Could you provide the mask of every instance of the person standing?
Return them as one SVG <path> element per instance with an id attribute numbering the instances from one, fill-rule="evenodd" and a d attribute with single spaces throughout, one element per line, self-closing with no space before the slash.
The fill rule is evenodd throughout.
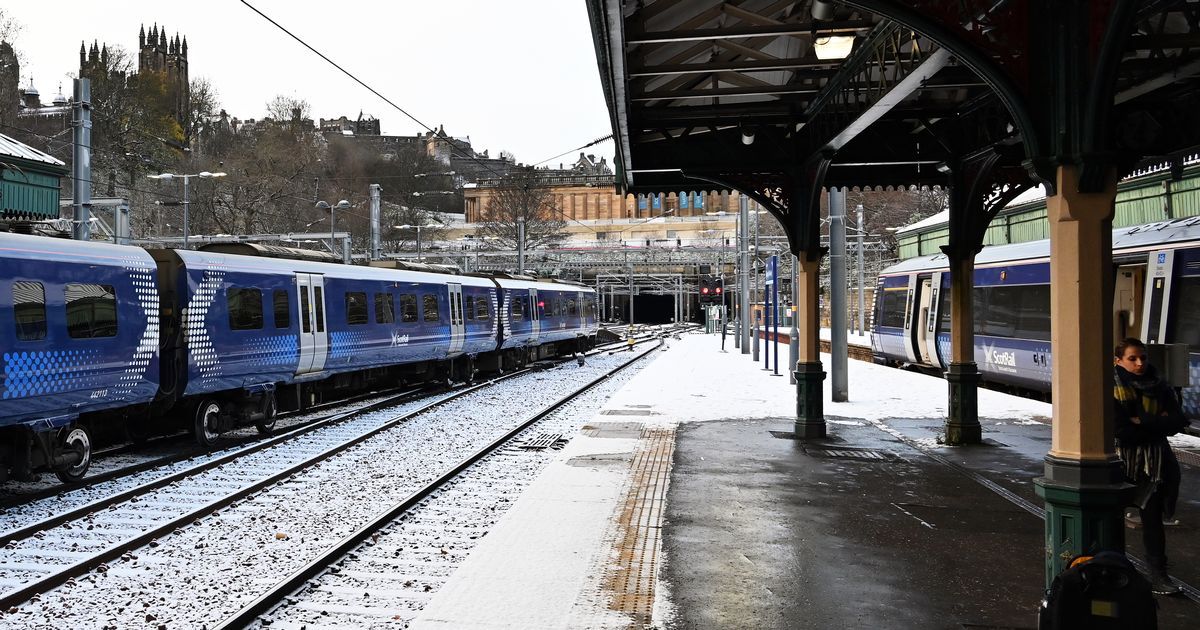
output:
<path id="1" fill-rule="evenodd" d="M 1173 595 L 1181 592 L 1168 575 L 1163 521 L 1173 517 L 1180 483 L 1180 468 L 1166 437 L 1178 433 L 1191 423 L 1184 416 L 1175 392 L 1167 383 L 1159 379 L 1156 369 L 1147 360 L 1145 344 L 1135 338 L 1126 338 L 1114 349 L 1114 390 L 1116 450 L 1122 461 L 1127 480 L 1135 486 L 1134 504 L 1140 510 L 1144 544 L 1153 592 L 1162 595 Z"/>

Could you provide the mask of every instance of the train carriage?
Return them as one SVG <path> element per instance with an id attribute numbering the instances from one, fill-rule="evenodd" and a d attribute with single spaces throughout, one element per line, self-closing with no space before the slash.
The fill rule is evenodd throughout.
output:
<path id="1" fill-rule="evenodd" d="M 104 245 L 0 232 L 0 432 L 8 461 L 32 461 L 34 466 L 58 463 L 58 473 L 65 481 L 79 478 L 87 469 L 91 438 L 85 426 L 77 423 L 80 415 L 130 410 L 151 403 L 158 389 L 159 295 L 154 283 L 155 262 L 142 248 Z M 38 437 L 29 443 L 17 438 L 27 431 Z"/>
<path id="2" fill-rule="evenodd" d="M 441 273 L 437 270 L 355 266 L 314 261 L 315 254 L 257 245 L 223 245 L 224 251 L 158 250 L 0 233 L 0 388 L 0 478 L 12 470 L 23 476 L 36 469 L 51 468 L 66 481 L 81 478 L 90 463 L 91 439 L 87 429 L 101 420 L 119 426 L 187 425 L 202 444 L 212 444 L 223 431 L 248 423 L 268 431 L 280 406 L 301 407 L 321 400 L 327 394 L 379 384 L 471 377 L 478 365 L 503 370 L 507 352 L 515 365 L 592 346 L 597 330 L 594 289 L 576 283 Z"/>
<path id="3" fill-rule="evenodd" d="M 1113 340 L 1133 335 L 1151 343 L 1172 343 L 1188 345 L 1190 384 L 1181 390 L 1186 414 L 1200 419 L 1200 216 L 1113 230 L 1114 303 L 1095 307 L 1113 309 Z M 1049 240 L 985 248 L 975 259 L 973 304 L 976 364 L 986 381 L 1049 393 L 1053 357 L 1051 342 Z M 877 361 L 943 369 L 950 360 L 950 276 L 946 257 L 940 254 L 908 259 L 881 272 L 872 329 L 872 348 Z"/>

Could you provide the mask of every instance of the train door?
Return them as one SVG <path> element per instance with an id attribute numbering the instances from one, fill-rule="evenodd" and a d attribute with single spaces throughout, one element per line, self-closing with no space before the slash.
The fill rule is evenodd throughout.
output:
<path id="1" fill-rule="evenodd" d="M 1161 343 L 1165 341 L 1168 321 L 1167 308 L 1169 303 L 1174 256 L 1174 250 L 1151 252 L 1148 264 L 1148 275 L 1144 295 L 1144 307 L 1146 314 L 1141 327 L 1141 339 L 1146 343 Z"/>
<path id="2" fill-rule="evenodd" d="M 449 355 L 455 355 L 461 353 L 464 347 L 465 331 L 463 312 L 462 288 L 461 284 L 448 283 L 450 314 L 450 336 Z"/>
<path id="3" fill-rule="evenodd" d="M 537 289 L 529 289 L 529 294 L 527 299 L 529 300 L 529 318 L 531 325 L 531 339 L 533 343 L 537 343 L 540 333 L 541 321 L 541 310 L 539 307 L 539 298 Z"/>
<path id="4" fill-rule="evenodd" d="M 297 374 L 322 371 L 328 351 L 328 336 L 325 317 L 323 276 L 319 274 L 296 273 L 296 277 L 299 329 L 299 359 Z"/>
<path id="5" fill-rule="evenodd" d="M 942 272 L 934 272 L 931 279 L 931 292 L 928 318 L 925 324 L 926 330 L 926 351 L 929 362 L 932 366 L 939 368 L 943 366 L 938 350 L 937 342 L 938 334 L 938 326 L 942 316 L 941 310 L 943 299 L 941 294 L 943 290 L 943 281 Z"/>
<path id="6" fill-rule="evenodd" d="M 907 290 L 905 302 L 904 333 L 904 339 L 905 353 L 908 361 L 914 363 L 918 361 L 919 354 L 916 348 L 916 337 L 914 333 L 914 326 L 920 328 L 919 317 L 914 317 L 919 307 L 917 302 L 919 296 L 920 281 L 915 273 L 909 276 L 909 286 Z"/>
<path id="7" fill-rule="evenodd" d="M 920 278 L 920 289 L 918 293 L 918 307 L 916 311 L 918 316 L 914 324 L 916 336 L 916 353 L 919 360 L 922 364 L 932 364 L 932 357 L 934 353 L 930 352 L 935 336 L 929 325 L 932 321 L 932 315 L 936 310 L 937 301 L 933 300 L 934 294 L 932 279 L 928 277 Z"/>
<path id="8" fill-rule="evenodd" d="M 1142 264 L 1123 265 L 1118 268 L 1114 290 L 1114 342 L 1129 337 L 1142 337 L 1143 300 L 1145 291 L 1145 282 L 1146 266 Z"/>

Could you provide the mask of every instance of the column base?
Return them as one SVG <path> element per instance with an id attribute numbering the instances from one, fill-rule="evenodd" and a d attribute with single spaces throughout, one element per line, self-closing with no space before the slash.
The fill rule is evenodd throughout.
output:
<path id="1" fill-rule="evenodd" d="M 795 379 L 797 391 L 797 419 L 795 425 L 795 436 L 799 439 L 822 439 L 827 436 L 826 425 L 823 415 L 823 381 L 826 375 L 820 362 L 798 362 L 793 375 Z"/>
<path id="2" fill-rule="evenodd" d="M 1134 487 L 1125 481 L 1121 464 L 1115 455 L 1104 461 L 1083 461 L 1057 458 L 1050 456 L 1045 457 L 1044 476 L 1034 480 L 1036 493 L 1045 500 L 1045 584 L 1046 588 L 1074 556 L 1108 550 L 1125 551 L 1124 508 L 1132 502 Z"/>
<path id="3" fill-rule="evenodd" d="M 949 411 L 945 429 L 945 443 L 951 445 L 981 444 L 982 440 L 982 429 L 978 419 L 978 386 L 981 376 L 974 361 L 963 363 L 951 363 L 944 375 L 949 385 Z"/>

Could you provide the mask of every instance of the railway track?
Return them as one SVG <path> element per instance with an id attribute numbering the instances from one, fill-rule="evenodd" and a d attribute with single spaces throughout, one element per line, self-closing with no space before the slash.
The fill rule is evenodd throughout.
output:
<path id="1" fill-rule="evenodd" d="M 89 476 L 78 483 L 67 485 L 54 483 L 26 491 L 19 490 L 0 495 L 0 511 L 31 503 L 63 497 L 146 472 L 165 468 L 194 460 L 208 459 L 215 456 L 212 450 L 188 443 L 175 451 L 160 457 L 144 457 L 130 456 L 147 445 L 128 444 L 96 452 L 93 462 L 100 462 L 107 457 L 132 459 L 134 463 L 118 466 Z M 314 414 L 323 410 L 332 410 L 330 413 L 276 428 L 265 434 L 229 435 L 222 438 L 217 453 L 229 453 L 264 443 L 270 444 L 269 440 L 347 417 L 345 406 L 370 401 L 358 411 L 369 411 L 396 404 L 422 389 L 409 388 L 370 392 L 335 401 L 324 403 L 299 411 L 281 413 L 278 417 L 280 421 Z M 628 348 L 625 339 L 597 346 L 591 353 Z M 190 434 L 180 433 L 153 439 L 156 444 L 190 440 Z M 635 345 L 657 338 L 657 334 L 670 334 L 678 329 L 672 328 L 660 333 L 651 332 L 634 337 Z M 427 395 L 435 395 L 439 390 L 426 388 Z"/>
<path id="2" fill-rule="evenodd" d="M 423 606 L 536 475 L 552 456 L 544 454 L 563 442 L 562 425 L 546 429 L 542 425 L 558 411 L 648 354 L 643 353 L 566 395 L 498 437 L 363 526 L 215 627 L 219 629 L 253 626 L 276 628 L 311 628 L 323 618 L 334 627 L 367 627 L 380 621 L 409 621 Z"/>
<path id="3" fill-rule="evenodd" d="M 416 418 L 428 418 L 453 406 L 453 402 L 482 395 L 499 383 L 531 374 L 522 371 L 456 392 L 429 403 L 411 403 L 382 415 L 378 412 L 356 412 L 352 419 L 285 437 L 268 448 L 221 457 L 173 478 L 90 507 L 85 514 L 78 510 L 10 531 L 1 537 L 5 548 L 0 560 L 0 609 L 17 615 L 50 589 L 63 584 L 74 585 L 77 578 L 94 580 L 96 575 L 118 575 L 122 562 L 136 561 L 135 550 L 183 532 L 220 512 L 245 514 L 251 499 L 270 487 L 272 496 L 286 496 L 289 492 L 280 488 L 295 484 L 294 479 L 311 473 L 329 461 L 349 459 L 343 454 L 369 442 L 379 444 L 381 436 Z"/>

